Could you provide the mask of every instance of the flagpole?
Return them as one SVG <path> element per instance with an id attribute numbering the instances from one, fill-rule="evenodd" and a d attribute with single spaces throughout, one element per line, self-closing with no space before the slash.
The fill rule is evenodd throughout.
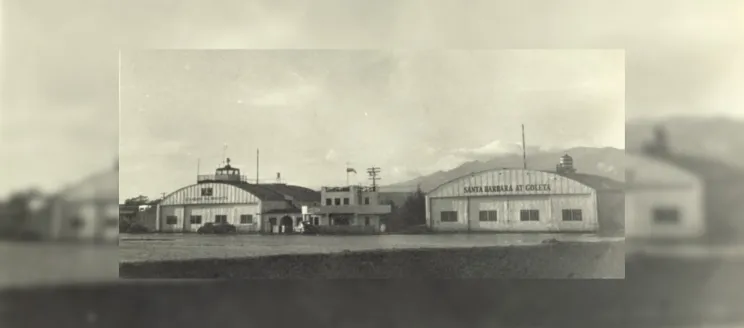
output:
<path id="1" fill-rule="evenodd" d="M 346 181 L 348 187 L 349 185 L 349 164 L 350 163 L 346 162 Z"/>

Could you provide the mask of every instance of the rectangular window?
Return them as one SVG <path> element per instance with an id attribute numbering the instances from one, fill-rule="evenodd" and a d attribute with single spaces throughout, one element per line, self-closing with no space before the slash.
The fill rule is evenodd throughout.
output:
<path id="1" fill-rule="evenodd" d="M 335 198 L 335 205 L 341 205 L 341 199 L 339 198 Z"/>
<path id="2" fill-rule="evenodd" d="M 74 229 L 80 229 L 85 225 L 85 221 L 82 218 L 78 217 L 74 217 L 69 220 L 70 224 L 70 226 Z"/>
<path id="3" fill-rule="evenodd" d="M 370 224 L 370 219 L 369 217 L 365 217 L 365 226 L 369 226 Z"/>
<path id="4" fill-rule="evenodd" d="M 653 215 L 653 219 L 656 224 L 675 224 L 679 223 L 679 212 L 677 209 L 669 208 L 658 208 L 654 210 Z"/>
<path id="5" fill-rule="evenodd" d="M 215 218 L 215 223 L 227 223 L 227 215 L 216 215 Z"/>
<path id="6" fill-rule="evenodd" d="M 349 218 L 334 218 L 333 221 L 334 225 L 345 226 L 346 226 L 350 225 L 350 221 Z"/>
<path id="7" fill-rule="evenodd" d="M 253 215 L 248 214 L 244 214 L 240 216 L 240 223 L 243 224 L 253 224 Z"/>
<path id="8" fill-rule="evenodd" d="M 176 225 L 178 223 L 178 219 L 177 216 L 176 216 L 171 215 L 166 217 L 166 224 L 171 225 Z"/>
<path id="9" fill-rule="evenodd" d="M 212 196 L 213 194 L 213 188 L 209 187 L 210 188 L 202 188 L 201 191 L 201 196 Z"/>
<path id="10" fill-rule="evenodd" d="M 539 210 L 520 210 L 520 221 L 539 221 Z"/>
<path id="11" fill-rule="evenodd" d="M 314 218 L 315 222 L 315 225 L 319 225 L 319 221 L 320 222 L 318 217 L 316 217 Z"/>
<path id="12" fill-rule="evenodd" d="M 344 198 L 343 200 L 343 204 L 345 205 L 349 205 L 349 198 Z"/>
<path id="13" fill-rule="evenodd" d="M 369 197 L 365 197 L 364 199 L 364 203 L 365 205 L 369 205 L 370 203 Z"/>
<path id="14" fill-rule="evenodd" d="M 457 211 L 443 211 L 439 213 L 441 217 L 441 222 L 458 222 Z"/>
<path id="15" fill-rule="evenodd" d="M 327 206 L 331 206 L 332 204 L 332 200 L 331 198 L 327 198 L 326 200 L 326 204 Z"/>
<path id="16" fill-rule="evenodd" d="M 190 218 L 190 223 L 193 224 L 202 224 L 202 216 L 200 215 L 191 215 Z"/>
<path id="17" fill-rule="evenodd" d="M 497 221 L 497 211 L 493 210 L 488 210 L 486 211 L 480 211 L 479 214 L 479 221 L 484 222 L 489 222 L 487 221 L 493 222 Z"/>
<path id="18" fill-rule="evenodd" d="M 582 221 L 582 211 L 579 209 L 563 209 L 562 212 L 562 220 L 565 221 Z"/>

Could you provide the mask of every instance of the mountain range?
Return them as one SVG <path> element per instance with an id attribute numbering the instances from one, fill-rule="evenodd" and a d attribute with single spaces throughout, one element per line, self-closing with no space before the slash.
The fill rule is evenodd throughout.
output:
<path id="1" fill-rule="evenodd" d="M 672 117 L 661 119 L 632 120 L 626 123 L 626 150 L 631 151 L 639 151 L 644 143 L 652 140 L 654 128 L 660 125 L 666 129 L 671 150 L 689 155 L 704 157 L 721 161 L 732 166 L 744 168 L 744 121 L 734 119 L 717 117 L 712 118 L 698 117 Z M 598 175 L 624 182 L 624 149 L 610 148 L 577 147 L 559 151 L 549 151 L 533 150 L 527 153 L 527 165 L 529 169 L 554 170 L 562 155 L 569 154 L 574 160 L 574 165 L 579 173 Z M 451 170 L 437 172 L 399 183 L 381 187 L 381 192 L 392 191 L 415 190 L 418 185 L 426 192 L 441 184 L 464 175 L 490 169 L 523 167 L 522 154 L 505 154 L 486 159 L 467 162 Z"/>

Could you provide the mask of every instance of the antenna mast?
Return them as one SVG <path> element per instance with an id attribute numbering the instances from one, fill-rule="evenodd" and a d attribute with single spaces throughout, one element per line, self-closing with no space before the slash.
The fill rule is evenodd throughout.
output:
<path id="1" fill-rule="evenodd" d="M 223 147 L 223 163 L 225 163 L 226 154 L 227 144 L 226 142 Z"/>
<path id="2" fill-rule="evenodd" d="M 367 171 L 370 177 L 369 179 L 372 180 L 372 191 L 377 191 L 377 181 L 382 179 L 377 175 L 380 173 L 380 168 L 376 167 L 372 167 L 368 169 L 367 170 Z"/>
<path id="3" fill-rule="evenodd" d="M 522 139 L 523 157 L 523 168 L 526 169 L 527 169 L 526 152 L 525 136 L 524 129 L 524 124 L 522 124 Z"/>

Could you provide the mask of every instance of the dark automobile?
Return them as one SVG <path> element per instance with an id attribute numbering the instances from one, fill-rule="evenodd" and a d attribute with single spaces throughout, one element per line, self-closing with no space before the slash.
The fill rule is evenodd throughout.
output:
<path id="1" fill-rule="evenodd" d="M 197 230 L 197 233 L 202 234 L 221 234 L 236 233 L 237 231 L 236 227 L 233 225 L 225 223 L 213 223 L 209 222 L 204 225 Z"/>
<path id="2" fill-rule="evenodd" d="M 317 227 L 317 226 L 310 224 L 306 222 L 302 222 L 303 228 L 303 234 L 314 235 L 319 234 L 319 230 Z"/>

